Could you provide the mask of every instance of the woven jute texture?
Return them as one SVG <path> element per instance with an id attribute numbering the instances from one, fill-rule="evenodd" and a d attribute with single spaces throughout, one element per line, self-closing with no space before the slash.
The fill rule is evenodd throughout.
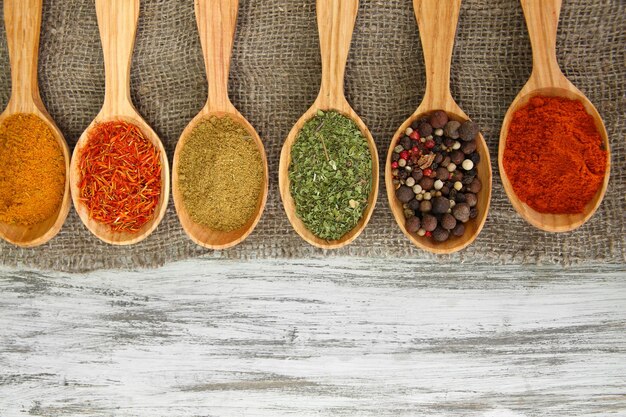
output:
<path id="1" fill-rule="evenodd" d="M 534 229 L 516 214 L 502 189 L 496 159 L 500 126 L 506 110 L 531 73 L 531 50 L 521 7 L 517 0 L 467 0 L 463 2 L 452 63 L 452 94 L 470 117 L 480 123 L 490 149 L 494 173 L 492 205 L 484 230 L 472 246 L 456 255 L 437 257 L 413 247 L 395 225 L 383 186 L 370 225 L 350 247 L 327 253 L 309 246 L 293 231 L 283 211 L 277 185 L 280 148 L 291 127 L 317 96 L 321 72 L 314 0 L 241 0 L 230 78 L 230 95 L 234 104 L 255 127 L 265 142 L 269 162 L 271 186 L 266 210 L 257 229 L 245 242 L 230 250 L 215 253 L 196 246 L 184 234 L 171 203 L 161 226 L 146 241 L 131 247 L 111 247 L 89 234 L 73 210 L 59 235 L 43 247 L 27 250 L 0 243 L 0 263 L 8 265 L 78 271 L 105 268 L 155 267 L 172 261 L 201 256 L 237 259 L 336 256 L 407 257 L 448 262 L 499 264 L 538 264 L 625 263 L 626 130 L 624 114 L 626 107 L 626 3 L 622 0 L 564 0 L 558 35 L 558 59 L 566 76 L 589 97 L 605 120 L 613 152 L 611 180 L 605 200 L 596 215 L 575 233 L 550 234 Z M 423 57 L 411 0 L 361 0 L 346 73 L 346 97 L 374 134 L 382 161 L 394 131 L 419 105 L 425 86 Z M 140 112 L 162 138 L 171 161 L 179 134 L 206 101 L 207 87 L 192 0 L 143 0 L 132 68 L 132 98 Z M 103 64 L 93 0 L 45 0 L 40 48 L 39 79 L 43 100 L 72 147 L 99 110 L 104 94 Z M 0 38 L 0 106 L 5 107 L 10 94 L 10 76 L 4 24 Z"/>

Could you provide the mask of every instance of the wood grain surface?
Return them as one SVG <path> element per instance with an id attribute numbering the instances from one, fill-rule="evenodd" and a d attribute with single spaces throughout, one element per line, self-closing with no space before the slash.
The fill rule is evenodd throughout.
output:
<path id="1" fill-rule="evenodd" d="M 570 269 L 473 267 L 471 271 L 461 265 L 444 270 L 433 264 L 395 260 L 380 262 L 346 258 L 329 260 L 236 262 L 211 259 L 190 261 L 147 272 L 98 272 L 81 275 L 0 270 L 0 416 L 83 416 L 473 416 L 496 417 L 547 416 L 626 416 L 626 274 L 623 267 Z"/>

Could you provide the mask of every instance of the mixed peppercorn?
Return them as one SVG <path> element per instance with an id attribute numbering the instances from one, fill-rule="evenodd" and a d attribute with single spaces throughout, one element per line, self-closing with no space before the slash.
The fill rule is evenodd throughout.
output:
<path id="1" fill-rule="evenodd" d="M 396 198 L 403 204 L 406 230 L 410 233 L 431 238 L 437 242 L 444 242 L 452 236 L 462 236 L 465 231 L 465 223 L 478 216 L 478 194 L 482 187 L 476 168 L 480 161 L 476 139 L 479 132 L 478 125 L 471 121 L 459 122 L 455 120 L 450 120 L 445 111 L 437 110 L 425 118 L 414 121 L 400 138 L 391 155 L 391 165 Z"/>

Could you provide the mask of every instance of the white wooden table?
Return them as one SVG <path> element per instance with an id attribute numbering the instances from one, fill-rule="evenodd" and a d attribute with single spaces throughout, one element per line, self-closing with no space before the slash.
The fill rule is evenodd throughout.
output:
<path id="1" fill-rule="evenodd" d="M 350 259 L 238 262 L 206 259 L 177 263 L 152 272 L 98 272 L 81 275 L 0 270 L 0 417 L 35 415 L 48 416 L 472 416 L 495 417 L 548 416 L 626 416 L 626 273 L 624 267 L 579 267 L 563 270 L 556 267 L 457 267 L 446 270 L 421 262 Z"/>

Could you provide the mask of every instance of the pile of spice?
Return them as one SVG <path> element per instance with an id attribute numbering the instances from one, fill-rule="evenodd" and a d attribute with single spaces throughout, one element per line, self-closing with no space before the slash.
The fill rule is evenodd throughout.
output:
<path id="1" fill-rule="evenodd" d="M 602 185 L 607 167 L 607 152 L 593 119 L 587 112 L 580 101 L 556 97 L 537 96 L 532 98 L 527 104 L 514 113 L 507 135 L 503 161 L 504 169 L 516 195 L 524 202 L 535 210 L 542 213 L 565 214 L 581 213 Z"/>
<path id="2" fill-rule="evenodd" d="M 476 168 L 480 161 L 480 156 L 477 150 L 478 125 L 471 121 L 460 122 L 450 119 L 445 111 L 439 110 L 425 118 L 414 122 L 406 130 L 393 150 L 390 163 L 392 171 L 396 197 L 403 205 L 405 219 L 405 226 L 408 232 L 431 238 L 438 243 L 446 241 L 452 236 L 462 236 L 465 231 L 465 223 L 478 216 L 478 194 L 482 187 Z"/>
<path id="3" fill-rule="evenodd" d="M 257 211 L 264 185 L 264 167 L 261 154 L 254 139 L 244 126 L 227 116 L 219 118 L 214 116 L 200 122 L 189 134 L 181 151 L 178 167 L 178 185 L 183 197 L 183 203 L 187 212 L 194 222 L 213 230 L 228 232 L 244 227 Z"/>
<path id="4" fill-rule="evenodd" d="M 80 171 L 79 190 L 79 199 L 88 209 L 90 218 L 108 226 L 114 231 L 135 233 L 154 217 L 161 193 L 161 168 L 160 152 L 136 125 L 121 121 L 110 121 L 97 124 L 89 131 L 87 141 L 81 152 L 79 166 Z"/>
<path id="5" fill-rule="evenodd" d="M 366 139 L 354 121 L 334 111 L 324 112 L 318 111 L 316 116 L 307 122 L 300 131 L 291 149 L 291 163 L 289 167 L 290 190 L 296 206 L 296 214 L 303 222 L 309 231 L 321 239 L 330 240 L 338 240 L 357 225 L 365 210 L 372 185 L 372 162 L 370 150 Z"/>
<path id="6" fill-rule="evenodd" d="M 17 114 L 6 118 L 0 127 L 0 222 L 13 225 L 29 226 L 39 223 L 55 215 L 62 203 L 66 178 L 66 166 L 62 148 L 52 130 L 45 121 L 33 114 Z"/>

